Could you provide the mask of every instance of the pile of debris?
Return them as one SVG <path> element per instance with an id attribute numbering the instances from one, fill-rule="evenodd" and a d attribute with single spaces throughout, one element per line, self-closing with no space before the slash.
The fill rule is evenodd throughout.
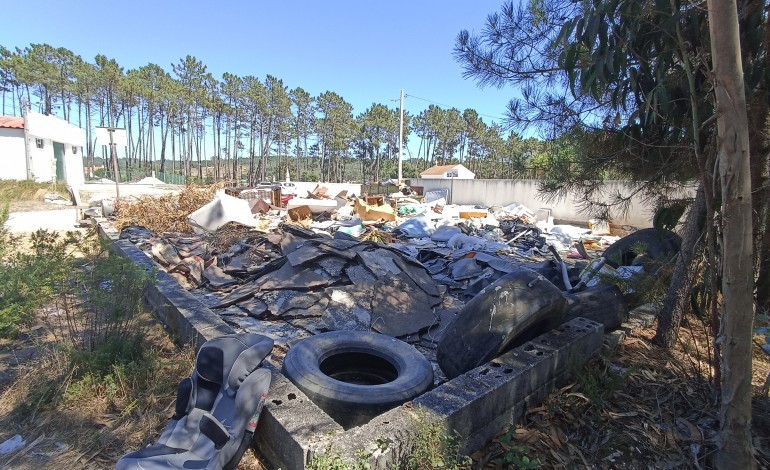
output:
<path id="1" fill-rule="evenodd" d="M 395 337 L 405 337 L 426 329 L 438 321 L 433 309 L 441 304 L 446 289 L 435 282 L 424 266 L 399 250 L 372 242 L 361 241 L 341 233 L 333 237 L 325 237 L 296 225 L 285 224 L 268 234 L 249 232 L 222 251 L 216 248 L 216 241 L 209 235 L 169 234 L 158 236 L 140 227 L 126 227 L 120 235 L 149 250 L 155 260 L 168 272 L 188 288 L 205 287 L 209 292 L 206 302 L 211 308 L 223 310 L 226 316 L 247 316 L 261 320 L 282 320 L 313 333 L 328 330 L 372 330 Z"/>
<path id="2" fill-rule="evenodd" d="M 231 324 L 256 333 L 267 334 L 286 347 L 307 336 L 329 330 L 371 330 L 415 343 L 426 355 L 436 358 L 436 345 L 458 315 L 468 315 L 462 307 L 472 301 L 478 305 L 480 296 L 490 296 L 513 279 L 531 289 L 535 278 L 547 283 L 543 291 L 554 298 L 547 310 L 556 321 L 582 316 L 604 323 L 607 329 L 618 327 L 628 313 L 622 281 L 643 271 L 646 258 L 662 259 L 678 250 L 678 239 L 672 233 L 662 240 L 653 229 L 639 231 L 611 247 L 601 258 L 597 252 L 617 239 L 579 227 L 555 225 L 547 210 L 535 213 L 520 204 L 489 208 L 448 205 L 440 193 L 417 198 L 401 195 L 350 197 L 344 192 L 330 198 L 321 186 L 303 198 L 292 198 L 286 208 L 275 205 L 277 198 L 252 191 L 221 191 L 212 199 L 187 213 L 188 231 L 150 231 L 134 216 L 120 234 L 142 247 L 163 268 Z M 636 257 L 639 246 L 647 244 L 648 257 Z M 593 231 L 605 234 L 606 226 L 595 222 Z M 453 336 L 463 337 L 454 324 Z M 602 277 L 619 282 L 600 283 Z M 496 306 L 500 299 L 484 301 Z M 510 315 L 521 313 L 512 308 Z M 508 328 L 503 318 L 501 328 Z M 141 213 L 134 207 L 131 214 Z"/>

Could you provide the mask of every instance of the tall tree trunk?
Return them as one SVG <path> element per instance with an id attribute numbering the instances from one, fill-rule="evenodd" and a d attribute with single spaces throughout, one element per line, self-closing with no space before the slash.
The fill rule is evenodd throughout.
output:
<path id="1" fill-rule="evenodd" d="M 166 154 L 166 145 L 168 129 L 171 126 L 164 125 L 165 121 L 165 117 L 163 116 L 161 110 L 160 115 L 160 120 L 161 142 L 160 165 L 159 171 L 163 173 L 165 172 Z"/>
<path id="2" fill-rule="evenodd" d="M 294 180 L 299 182 L 300 172 L 300 135 L 298 131 L 296 138 L 296 145 L 295 149 L 296 161 L 296 170 Z"/>
<path id="3" fill-rule="evenodd" d="M 697 260 L 695 254 L 699 252 L 703 244 L 701 238 L 704 228 L 706 208 L 704 188 L 702 182 L 697 191 L 695 199 L 690 209 L 686 223 L 680 252 L 676 260 L 676 264 L 661 311 L 658 317 L 658 324 L 654 342 L 668 348 L 673 347 L 676 341 L 679 326 L 684 313 L 687 307 L 692 289 L 693 269 Z"/>
<path id="4" fill-rule="evenodd" d="M 170 119 L 169 125 L 171 134 L 171 142 L 172 164 L 172 174 L 175 174 L 176 168 L 175 136 L 174 128 L 172 120 Z"/>
<path id="5" fill-rule="evenodd" d="M 751 437 L 751 399 L 753 298 L 752 224 L 748 124 L 741 55 L 736 0 L 708 0 L 709 24 L 715 85 L 720 177 L 723 197 L 722 210 L 722 258 L 723 274 L 722 287 L 723 299 L 722 322 L 722 366 L 723 380 L 721 384 L 720 424 L 715 461 L 716 468 L 734 468 L 749 469 L 756 468 Z"/>

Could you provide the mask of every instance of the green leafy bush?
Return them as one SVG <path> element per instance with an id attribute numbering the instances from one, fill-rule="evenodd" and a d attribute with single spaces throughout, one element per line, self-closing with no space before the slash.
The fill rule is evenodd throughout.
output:
<path id="1" fill-rule="evenodd" d="M 469 469 L 472 462 L 470 457 L 461 454 L 459 448 L 458 435 L 449 433 L 445 425 L 422 409 L 418 409 L 412 417 L 412 425 L 415 431 L 410 441 L 411 450 L 406 463 L 406 468 L 414 470 L 443 469 L 452 470 Z"/>
<path id="2" fill-rule="evenodd" d="M 57 243 L 54 236 L 41 231 L 31 237 L 32 253 L 19 251 L 21 238 L 12 234 L 4 224 L 9 216 L 7 208 L 0 213 L 0 262 L 3 266 L 0 270 L 0 336 L 13 338 L 18 334 L 19 328 L 32 322 L 36 312 L 52 299 L 60 275 L 67 270 L 62 264 L 62 255 L 49 253 Z"/>

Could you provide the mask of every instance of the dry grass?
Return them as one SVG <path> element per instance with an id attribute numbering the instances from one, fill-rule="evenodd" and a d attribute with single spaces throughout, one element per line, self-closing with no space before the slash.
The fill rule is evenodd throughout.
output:
<path id="1" fill-rule="evenodd" d="M 43 202 L 45 194 L 52 193 L 61 195 L 69 198 L 66 185 L 53 183 L 38 183 L 30 181 L 0 180 L 0 205 L 16 202 L 24 201 Z"/>
<path id="2" fill-rule="evenodd" d="M 224 187 L 224 183 L 220 183 L 206 187 L 187 185 L 178 195 L 144 196 L 130 202 L 121 202 L 118 208 L 116 220 L 114 224 L 119 231 L 130 225 L 138 225 L 143 226 L 158 234 L 165 232 L 191 232 L 190 227 L 187 221 L 188 215 L 211 201 L 216 192 Z"/>
<path id="3" fill-rule="evenodd" d="M 159 366 L 151 378 L 152 386 L 139 383 L 118 383 L 115 391 L 103 386 L 90 387 L 86 393 L 77 393 L 75 388 L 79 386 L 73 379 L 73 370 L 66 354 L 54 346 L 52 335 L 38 336 L 35 341 L 41 349 L 37 357 L 18 365 L 14 380 L 0 386 L 0 442 L 17 434 L 23 435 L 29 448 L 15 453 L 0 468 L 28 469 L 49 468 L 113 468 L 117 459 L 129 450 L 140 448 L 155 441 L 173 411 L 178 380 L 189 375 L 193 365 L 194 353 L 192 348 L 178 349 L 169 339 L 167 334 L 150 314 L 144 313 L 141 318 L 142 325 L 148 332 L 145 344 L 157 354 Z M 47 391 L 63 398 L 53 406 L 38 405 L 42 393 Z"/>
<path id="4" fill-rule="evenodd" d="M 528 410 L 525 423 L 502 434 L 484 449 L 474 455 L 479 468 L 500 468 L 496 462 L 525 456 L 540 463 L 538 468 L 710 468 L 718 429 L 718 407 L 714 399 L 712 387 L 703 377 L 708 377 L 708 368 L 703 359 L 706 338 L 701 329 L 682 327 L 682 339 L 676 349 L 670 352 L 651 345 L 654 329 L 643 330 L 626 338 L 614 352 L 592 362 L 578 377 L 576 381 L 551 394 L 541 406 Z M 754 441 L 760 465 L 770 466 L 770 412 L 770 399 L 755 394 L 753 415 L 755 436 Z M 754 355 L 754 388 L 756 392 L 770 366 L 770 358 Z"/>

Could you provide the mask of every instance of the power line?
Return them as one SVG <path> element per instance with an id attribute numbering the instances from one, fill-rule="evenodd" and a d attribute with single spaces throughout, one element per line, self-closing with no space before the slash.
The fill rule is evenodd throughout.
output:
<path id="1" fill-rule="evenodd" d="M 419 97 L 409 94 L 404 94 L 405 98 L 407 97 L 416 99 L 424 101 L 440 106 L 447 108 L 460 108 L 462 107 L 448 105 L 431 100 Z M 486 117 L 497 120 L 504 120 L 508 118 L 500 116 L 495 116 L 479 113 L 477 111 L 477 115 Z M 397 101 L 396 99 L 392 101 Z"/>

